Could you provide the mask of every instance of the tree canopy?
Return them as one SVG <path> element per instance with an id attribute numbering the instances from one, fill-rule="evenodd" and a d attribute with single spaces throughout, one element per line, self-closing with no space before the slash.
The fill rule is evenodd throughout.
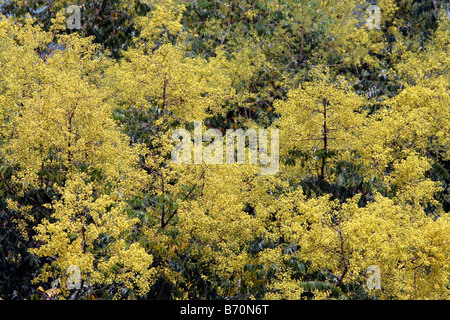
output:
<path id="1" fill-rule="evenodd" d="M 348 0 L 187 0 L 78 0 L 0 0 L 0 299 L 450 299 L 450 55 L 450 8 L 445 0 L 370 1 Z M 232 129 L 279 131 L 279 169 L 275 174 L 261 175 L 261 163 L 175 163 L 170 156 L 177 142 L 172 137 L 176 130 L 223 133 Z M 80 7 L 80 28 L 67 28 L 71 4 Z M 380 9 L 379 27 L 369 29 L 372 13 L 366 9 L 373 4 Z M 380 286 L 372 287 L 368 279 L 374 266 L 379 270 Z M 213 142 L 192 139 L 188 142 L 206 149 Z M 244 144 L 249 156 L 251 142 Z"/>

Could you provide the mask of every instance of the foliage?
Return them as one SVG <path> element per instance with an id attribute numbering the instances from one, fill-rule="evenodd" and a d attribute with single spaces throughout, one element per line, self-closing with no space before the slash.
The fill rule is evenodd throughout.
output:
<path id="1" fill-rule="evenodd" d="M 78 1 L 82 11 L 82 29 L 66 30 L 68 1 L 27 1 L 3 0 L 0 4 L 0 150 L 0 298 L 7 299 L 448 299 L 450 294 L 450 215 L 450 168 L 449 23 L 445 1 L 377 1 L 382 13 L 380 29 L 369 30 L 365 25 L 367 1 L 245 1 L 159 1 Z M 201 121 L 205 129 L 278 129 L 280 133 L 280 171 L 274 175 L 260 175 L 260 164 L 175 164 L 171 159 L 173 131 L 182 127 L 193 133 L 193 121 Z M 375 264 L 381 270 L 381 289 L 369 289 L 367 269 Z M 71 286 L 72 265 L 80 269 L 80 286 Z"/>

